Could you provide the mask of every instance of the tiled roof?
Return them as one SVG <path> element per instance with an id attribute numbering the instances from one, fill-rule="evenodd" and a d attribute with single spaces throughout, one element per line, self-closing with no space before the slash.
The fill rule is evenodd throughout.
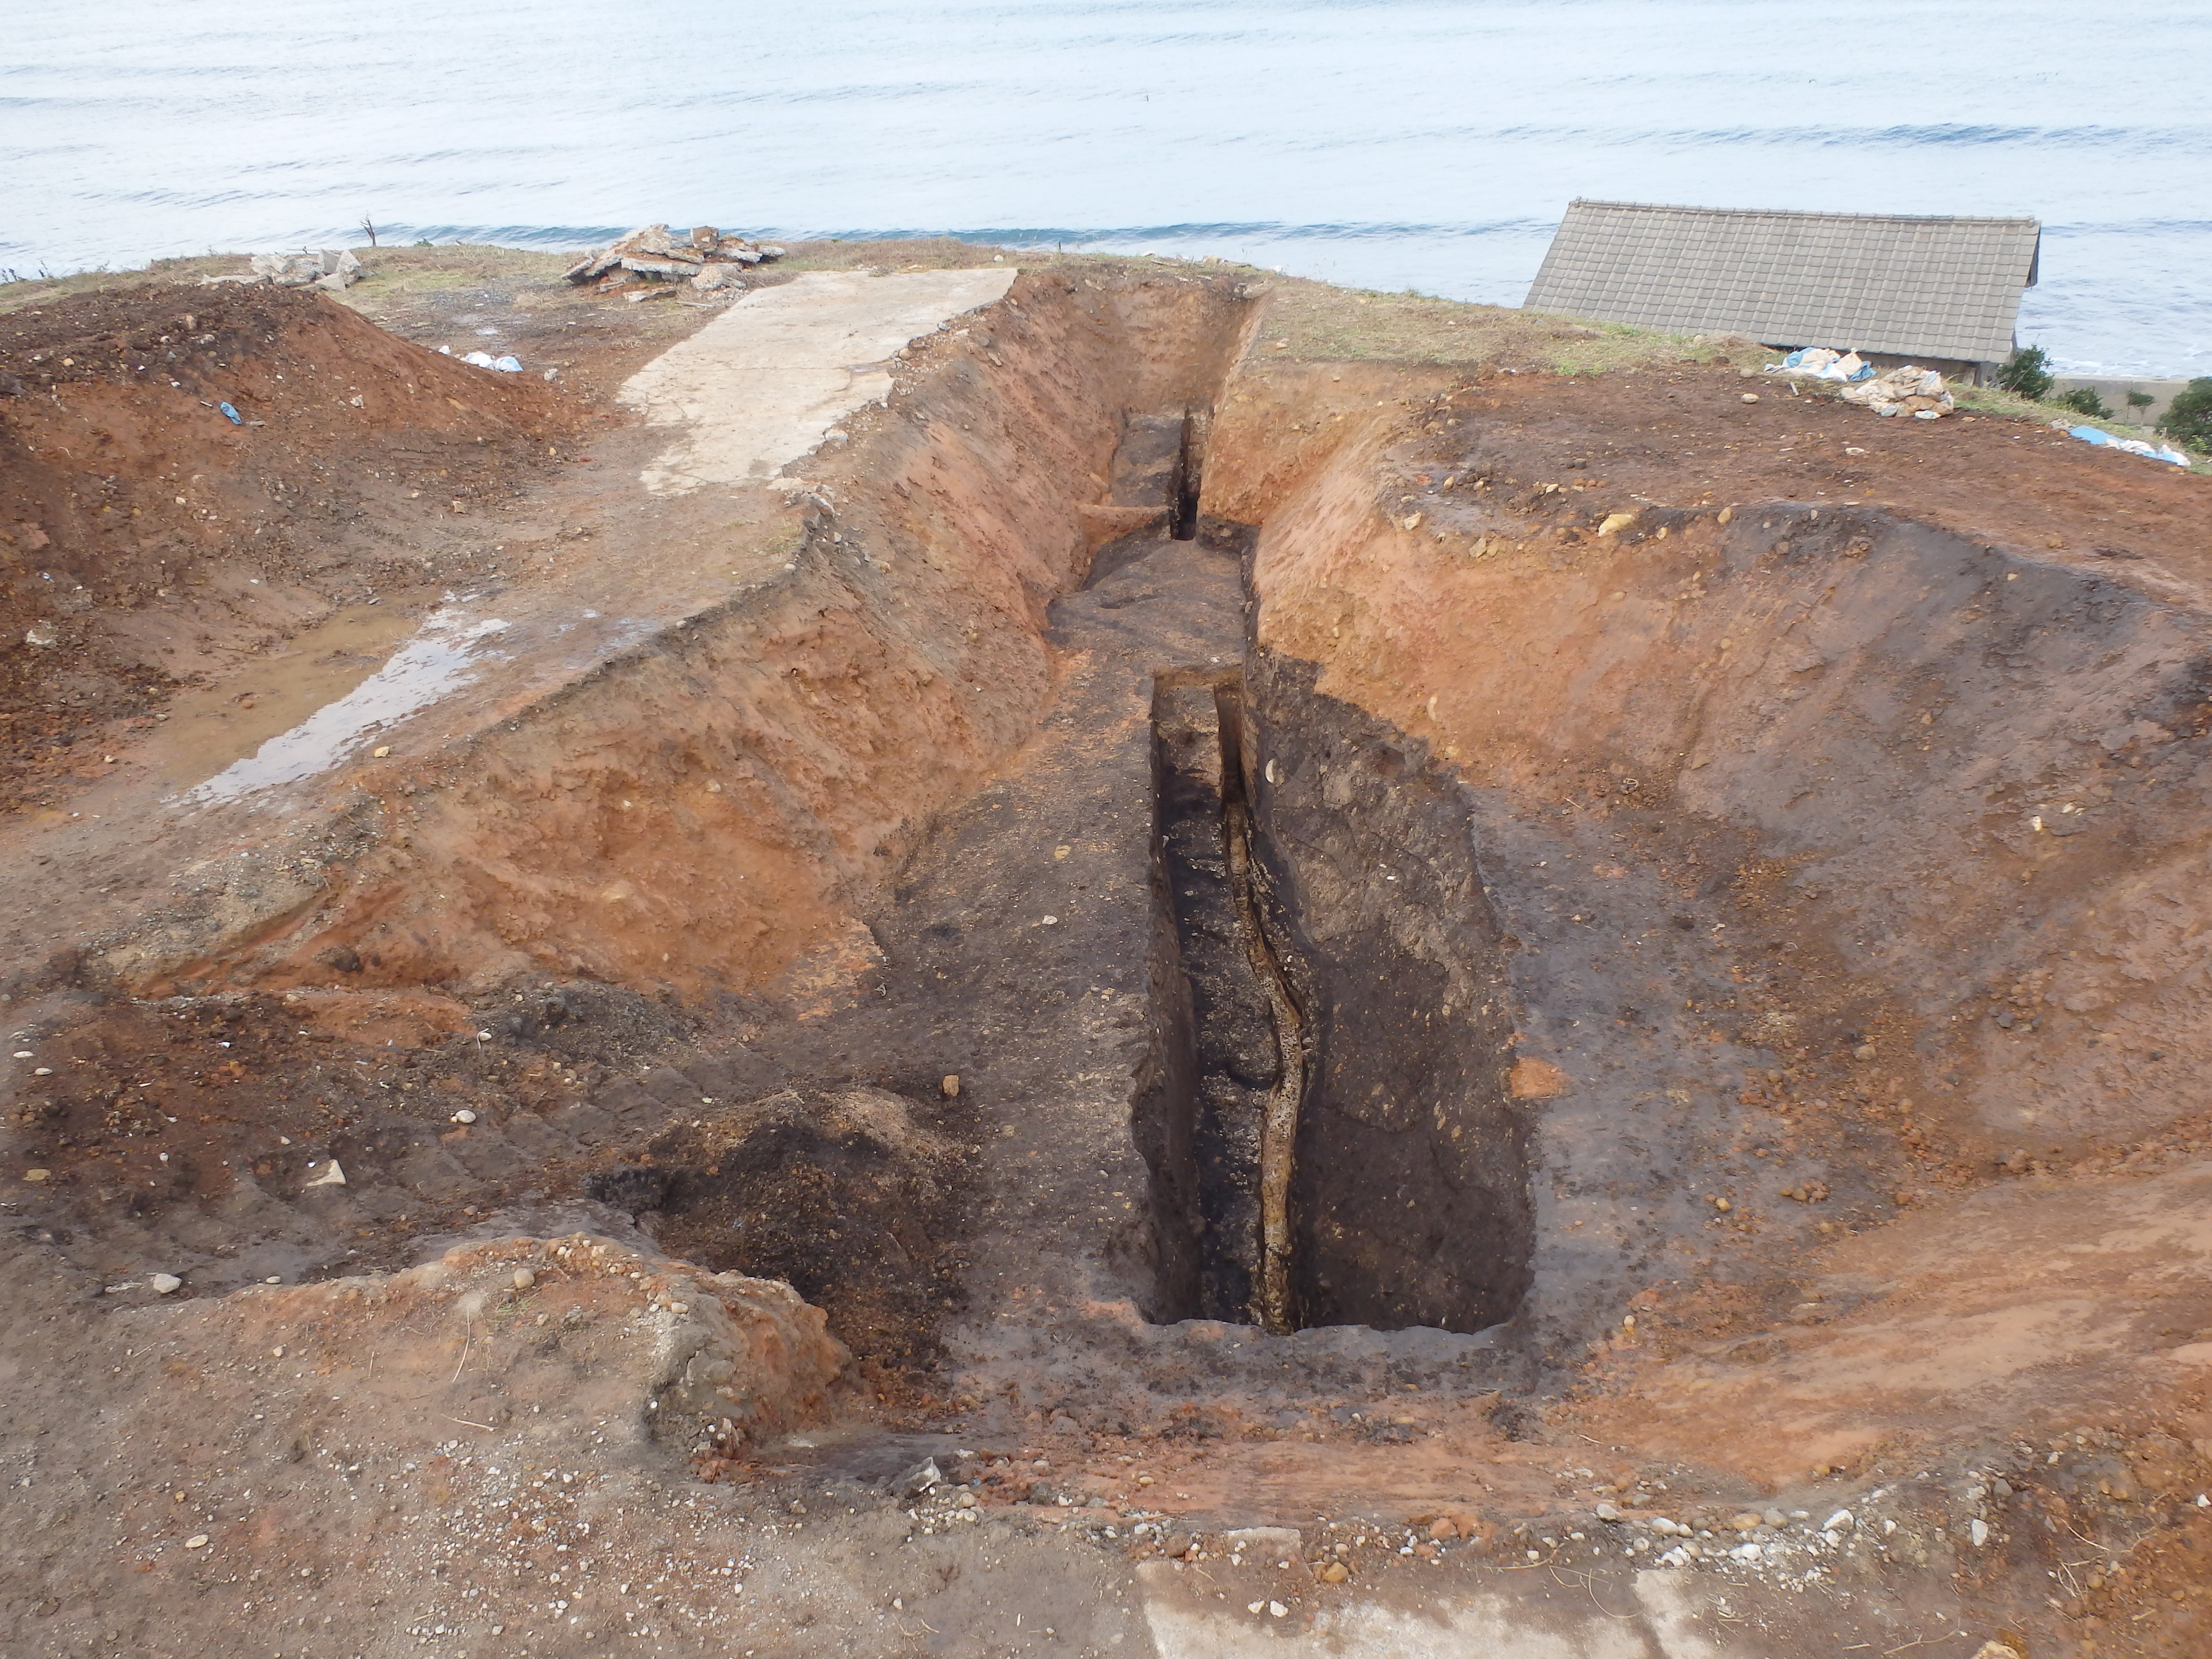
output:
<path id="1" fill-rule="evenodd" d="M 1579 200 L 1571 203 L 1525 302 L 1531 308 L 1676 331 L 1737 331 L 1774 345 L 1819 345 L 1907 356 L 1994 362 L 2009 355 L 2022 289 L 2036 282 L 2040 225 L 2033 219 L 1931 217 L 1709 209 Z"/>

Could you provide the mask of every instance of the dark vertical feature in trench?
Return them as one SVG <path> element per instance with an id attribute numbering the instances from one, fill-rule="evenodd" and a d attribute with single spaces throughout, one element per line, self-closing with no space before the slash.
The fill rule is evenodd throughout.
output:
<path id="1" fill-rule="evenodd" d="M 1253 727 L 1263 754 L 1254 846 L 1275 860 L 1288 915 L 1285 939 L 1310 981 L 1315 1055 L 1293 1155 L 1291 1293 L 1304 1324 L 1476 1330 L 1511 1317 L 1530 1284 L 1534 1219 L 1528 1188 L 1525 1115 L 1510 1097 L 1513 1030 L 1505 939 L 1485 893 L 1466 787 L 1403 732 L 1316 689 L 1317 665 L 1257 650 L 1246 665 Z"/>
<path id="2" fill-rule="evenodd" d="M 1188 542 L 1198 539 L 1206 443 L 1212 423 L 1210 409 L 1188 407 L 1180 414 L 1126 413 L 1112 465 L 1108 500 L 1113 506 L 1144 508 L 1159 514 L 1173 539 Z"/>
<path id="3" fill-rule="evenodd" d="M 1508 1095 L 1511 1031 L 1503 939 L 1483 893 L 1462 788 L 1398 732 L 1313 689 L 1314 668 L 1256 653 L 1249 670 L 1182 670 L 1158 677 L 1152 705 L 1160 913 L 1155 994 L 1166 1055 L 1140 1105 L 1139 1129 L 1152 1169 L 1158 1265 L 1154 1317 L 1210 1317 L 1281 1331 L 1334 1323 L 1474 1331 L 1510 1318 L 1527 1290 L 1533 1234 L 1522 1121 Z"/>
<path id="4" fill-rule="evenodd" d="M 1181 423 L 1171 501 L 1172 535 L 1176 540 L 1190 541 L 1197 538 L 1203 464 L 1202 427 L 1198 416 L 1187 410 Z"/>
<path id="5" fill-rule="evenodd" d="M 1158 868 L 1180 988 L 1188 997 L 1188 1057 L 1176 1066 L 1187 1092 L 1158 1103 L 1174 1131 L 1155 1131 L 1147 1139 L 1188 1146 L 1188 1174 L 1166 1183 L 1189 1208 L 1159 1218 L 1163 1231 L 1182 1241 L 1192 1264 L 1188 1289 L 1167 1317 L 1198 1316 L 1290 1329 L 1296 1321 L 1289 1304 L 1288 1171 L 1305 1067 L 1302 1018 L 1267 937 L 1257 865 L 1251 855 L 1241 688 L 1234 674 L 1187 670 L 1158 677 L 1153 714 Z"/>

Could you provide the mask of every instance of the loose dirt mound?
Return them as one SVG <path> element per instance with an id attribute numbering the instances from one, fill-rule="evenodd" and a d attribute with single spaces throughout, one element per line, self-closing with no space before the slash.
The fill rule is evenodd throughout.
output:
<path id="1" fill-rule="evenodd" d="M 324 296 L 261 289 L 167 286 L 84 295 L 0 318 L 0 807 L 40 796 L 115 722 L 153 714 L 171 688 L 353 600 L 402 600 L 425 580 L 422 557 L 410 544 L 428 523 L 512 489 L 514 476 L 580 420 L 582 411 L 544 381 L 482 370 L 389 335 Z"/>
<path id="2" fill-rule="evenodd" d="M 36 1383 L 11 1389 L 12 1402 L 53 1425 L 36 1482 L 46 1503 L 100 1512 L 111 1547 L 90 1553 L 30 1528 L 5 1593 L 13 1653 L 236 1652 L 289 1638 L 291 1652 L 388 1651 L 380 1631 L 332 1635 L 331 1623 L 382 1625 L 387 1603 L 428 1594 L 453 1629 L 503 1624 L 539 1645 L 561 1640 L 586 1553 L 611 1563 L 610 1538 L 623 1536 L 622 1581 L 653 1577 L 670 1539 L 647 1520 L 655 1473 L 693 1457 L 734 1452 L 814 1420 L 831 1409 L 846 1353 L 787 1285 L 700 1270 L 593 1231 L 544 1237 L 502 1236 L 471 1242 L 404 1273 L 254 1290 L 222 1300 L 164 1301 L 143 1277 L 109 1288 L 100 1331 L 71 1333 L 104 1351 L 112 1386 L 174 1406 L 62 1447 L 62 1424 L 79 1418 L 83 1401 L 61 1399 L 46 1341 Z M 612 1585 L 592 1583 L 592 1612 L 613 1620 L 625 1604 Z"/>

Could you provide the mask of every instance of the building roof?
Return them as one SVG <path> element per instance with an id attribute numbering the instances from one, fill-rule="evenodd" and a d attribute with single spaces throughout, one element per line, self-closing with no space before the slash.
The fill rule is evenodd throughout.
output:
<path id="1" fill-rule="evenodd" d="M 1580 200 L 1571 202 L 1526 301 L 1528 307 L 1677 331 L 1737 331 L 1771 345 L 1818 345 L 1907 356 L 1994 362 L 2010 353 L 2021 290 L 2037 281 L 2040 228 L 2035 219 L 1938 217 L 1712 209 Z"/>

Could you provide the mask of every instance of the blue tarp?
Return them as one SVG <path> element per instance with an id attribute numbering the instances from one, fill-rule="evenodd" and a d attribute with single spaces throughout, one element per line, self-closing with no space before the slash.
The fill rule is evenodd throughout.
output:
<path id="1" fill-rule="evenodd" d="M 2091 444 L 2115 448 L 2185 467 L 2190 465 L 2188 456 L 2169 447 L 2155 447 L 2140 441 L 2123 439 L 2093 426 L 2075 425 L 2067 428 L 2071 436 Z"/>

